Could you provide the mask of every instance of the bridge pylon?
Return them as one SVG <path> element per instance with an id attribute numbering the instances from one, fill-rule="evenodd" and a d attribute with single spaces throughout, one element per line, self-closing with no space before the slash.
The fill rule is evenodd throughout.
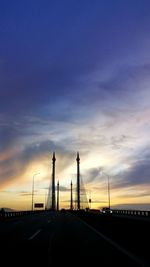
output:
<path id="1" fill-rule="evenodd" d="M 56 204 L 55 189 L 55 163 L 56 161 L 55 152 L 53 152 L 52 163 L 52 204 L 51 208 L 52 210 L 56 210 Z"/>
<path id="2" fill-rule="evenodd" d="M 79 152 L 77 152 L 77 159 L 76 157 L 77 165 L 77 209 L 80 210 L 80 161 Z"/>

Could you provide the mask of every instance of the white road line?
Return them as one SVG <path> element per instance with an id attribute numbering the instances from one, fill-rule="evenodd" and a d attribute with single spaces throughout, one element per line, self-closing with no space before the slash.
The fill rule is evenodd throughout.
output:
<path id="1" fill-rule="evenodd" d="M 30 240 L 31 240 L 36 236 L 43 230 L 41 229 L 38 230 L 38 231 L 33 234 L 30 238 L 27 239 Z"/>
<path id="2" fill-rule="evenodd" d="M 81 219 L 78 219 L 82 222 L 88 227 L 96 233 L 102 238 L 105 240 L 117 249 L 126 255 L 131 259 L 142 266 L 146 267 L 150 267 L 150 265 L 142 260 L 142 259 L 136 256 L 132 253 L 128 251 L 112 240 L 94 228 Z"/>

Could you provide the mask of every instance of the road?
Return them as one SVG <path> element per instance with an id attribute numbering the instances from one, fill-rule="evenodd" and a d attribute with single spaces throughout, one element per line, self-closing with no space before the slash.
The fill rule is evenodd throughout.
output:
<path id="1" fill-rule="evenodd" d="M 44 267 L 49 266 L 60 266 L 60 264 L 66 267 L 69 266 L 78 264 L 78 266 L 133 266 L 150 266 L 147 264 L 136 255 L 132 253 L 116 240 L 106 234 L 95 226 L 93 226 L 89 219 L 83 217 L 85 216 L 76 216 L 77 214 L 66 212 L 52 212 L 48 212 L 28 215 L 3 221 L 0 221 L 0 228 L 1 258 L 2 262 L 4 259 L 4 266 L 40 266 Z"/>

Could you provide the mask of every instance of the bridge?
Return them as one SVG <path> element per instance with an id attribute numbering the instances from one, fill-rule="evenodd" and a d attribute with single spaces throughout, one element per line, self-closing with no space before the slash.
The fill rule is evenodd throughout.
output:
<path id="1" fill-rule="evenodd" d="M 85 191 L 80 176 L 80 160 L 79 153 L 77 153 L 77 183 L 75 205 L 72 202 L 72 182 L 70 185 L 70 209 L 59 209 L 59 183 L 55 189 L 55 155 L 53 152 L 52 165 L 52 183 L 50 184 L 48 201 L 46 210 L 40 210 L 5 212 L 3 209 L 0 213 L 0 227 L 1 261 L 6 266 L 40 266 L 44 267 L 49 266 L 69 266 L 73 265 L 84 266 L 141 266 L 146 267 L 150 266 L 149 239 L 150 241 L 150 211 L 130 210 L 121 210 L 113 209 L 111 214 L 102 214 L 99 210 L 89 209 Z"/>
<path id="2" fill-rule="evenodd" d="M 73 202 L 73 193 L 72 180 L 70 183 L 70 205 L 71 209 L 75 209 L 78 210 L 82 209 L 89 208 L 89 202 L 84 185 L 82 178 L 80 174 L 80 159 L 79 152 L 77 152 L 76 163 L 77 161 L 77 173 L 76 184 L 74 200 Z M 52 161 L 52 173 L 49 186 L 47 201 L 46 205 L 46 209 L 56 210 L 59 206 L 59 185 L 56 186 L 55 177 L 56 163 L 56 159 L 55 152 L 53 152 Z"/>
<path id="3" fill-rule="evenodd" d="M 150 266 L 149 242 L 150 236 L 150 217 L 146 215 L 134 215 L 114 213 L 110 215 L 105 215 L 97 211 L 75 210 L 70 209 L 66 210 L 63 209 L 58 211 L 48 210 L 7 213 L 0 216 L 0 227 L 1 261 L 7 266 L 55 266 L 69 266 L 77 264 L 79 266 L 83 265 L 92 266 L 117 266 Z"/>

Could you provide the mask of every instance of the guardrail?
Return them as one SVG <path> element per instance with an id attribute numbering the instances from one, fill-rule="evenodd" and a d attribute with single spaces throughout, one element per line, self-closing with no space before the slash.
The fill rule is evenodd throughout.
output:
<path id="1" fill-rule="evenodd" d="M 0 210 L 0 219 L 4 219 L 16 217 L 27 215 L 34 214 L 41 212 L 49 212 L 52 210 L 40 210 L 28 211 L 30 210 L 26 211 L 15 211 L 9 212 L 4 210 Z M 124 215 L 136 216 L 145 217 L 150 217 L 150 211 L 134 210 L 124 210 L 116 209 L 112 209 L 113 214 Z M 100 211 L 96 210 L 92 210 L 92 212 L 96 212 L 96 213 Z"/>
<path id="2" fill-rule="evenodd" d="M 34 214 L 41 212 L 46 212 L 50 210 L 42 210 L 28 211 L 30 210 L 26 211 L 15 211 L 9 212 L 4 210 L 0 210 L 0 219 L 4 219 L 16 217 L 27 215 Z"/>
<path id="3" fill-rule="evenodd" d="M 135 210 L 120 210 L 114 209 L 112 210 L 114 214 L 125 215 L 139 216 L 146 217 L 150 217 L 150 211 Z"/>

